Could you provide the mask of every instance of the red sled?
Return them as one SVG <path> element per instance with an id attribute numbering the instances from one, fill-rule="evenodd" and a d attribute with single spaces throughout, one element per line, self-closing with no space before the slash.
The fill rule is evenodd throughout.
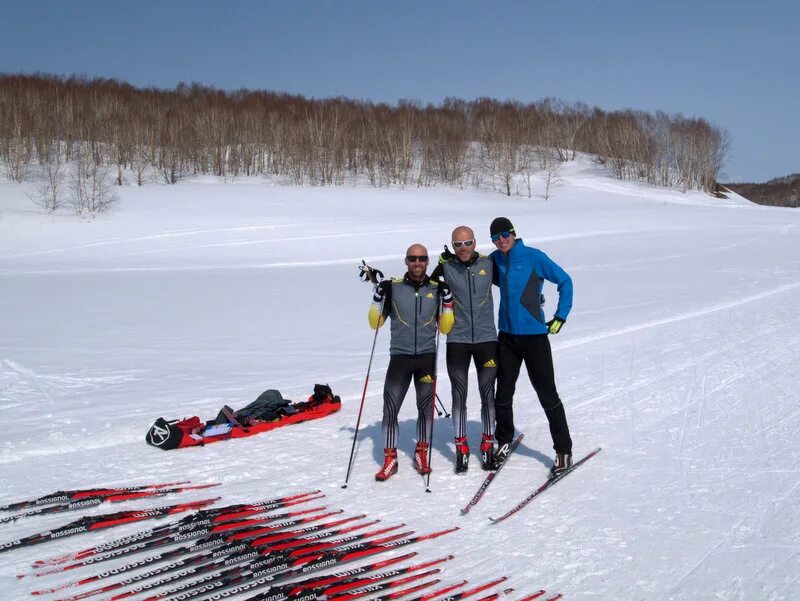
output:
<path id="1" fill-rule="evenodd" d="M 199 446 L 233 438 L 241 438 L 255 435 L 290 424 L 302 422 L 323 417 L 341 410 L 341 399 L 333 394 L 329 386 L 316 384 L 314 388 L 314 392 L 306 401 L 293 403 L 283 398 L 278 390 L 267 390 L 254 401 L 239 411 L 234 411 L 226 405 L 220 411 L 215 419 L 204 422 L 196 416 L 179 420 L 168 421 L 162 417 L 158 418 L 148 431 L 145 439 L 148 444 L 163 450 Z"/>

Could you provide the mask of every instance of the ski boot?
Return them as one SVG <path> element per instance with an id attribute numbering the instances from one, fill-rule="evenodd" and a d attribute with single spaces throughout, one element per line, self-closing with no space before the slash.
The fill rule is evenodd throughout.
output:
<path id="1" fill-rule="evenodd" d="M 499 445 L 495 453 L 495 469 L 499 469 L 505 462 L 508 458 L 511 452 L 512 448 L 512 442 L 507 442 Z"/>
<path id="2" fill-rule="evenodd" d="M 398 469 L 397 453 L 396 448 L 385 448 L 384 455 L 384 462 L 382 467 L 375 475 L 375 479 L 378 481 L 386 481 L 393 475 L 397 473 Z"/>
<path id="3" fill-rule="evenodd" d="M 482 437 L 480 448 L 481 456 L 481 468 L 485 471 L 491 471 L 496 469 L 495 451 L 494 440 L 493 436 L 484 434 Z"/>
<path id="4" fill-rule="evenodd" d="M 460 474 L 467 473 L 470 455 L 470 451 L 466 437 L 460 437 L 455 439 L 456 458 L 455 467 L 455 473 Z"/>
<path id="5" fill-rule="evenodd" d="M 570 454 L 557 452 L 554 461 L 554 463 L 550 471 L 550 478 L 555 477 L 569 469 L 572 465 L 572 455 Z"/>
<path id="6" fill-rule="evenodd" d="M 431 472 L 431 469 L 428 462 L 429 443 L 421 441 L 417 443 L 414 454 L 414 467 L 418 473 L 425 475 Z"/>

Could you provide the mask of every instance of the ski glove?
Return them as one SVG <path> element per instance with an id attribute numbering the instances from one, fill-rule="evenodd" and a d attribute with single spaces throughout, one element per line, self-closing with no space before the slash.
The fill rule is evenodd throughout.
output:
<path id="1" fill-rule="evenodd" d="M 383 312 L 384 301 L 391 287 L 391 280 L 386 279 L 379 282 L 375 289 L 372 302 L 369 309 L 368 316 L 368 320 L 371 328 L 376 329 L 382 326 L 385 322 L 386 317 Z"/>
<path id="2" fill-rule="evenodd" d="M 566 321 L 558 317 L 552 317 L 554 318 L 547 322 L 548 334 L 553 335 L 558 334 Z"/>
<path id="3" fill-rule="evenodd" d="M 385 279 L 377 283 L 374 294 L 373 299 L 374 302 L 381 302 L 386 295 L 391 285 L 391 279 Z"/>
<path id="4" fill-rule="evenodd" d="M 385 275 L 379 270 L 367 265 L 362 258 L 362 263 L 359 267 L 359 277 L 364 282 L 370 282 L 377 285 L 381 279 L 382 281 Z"/>
<path id="5" fill-rule="evenodd" d="M 453 309 L 453 296 L 451 291 L 445 282 L 439 282 L 439 291 L 442 301 L 442 311 L 439 320 L 439 328 L 441 332 L 446 335 L 450 333 L 454 324 L 455 319 Z"/>
<path id="6" fill-rule="evenodd" d="M 438 260 L 439 264 L 443 264 L 455 257 L 455 254 L 451 252 L 447 245 L 444 245 L 444 251 L 440 255 Z"/>

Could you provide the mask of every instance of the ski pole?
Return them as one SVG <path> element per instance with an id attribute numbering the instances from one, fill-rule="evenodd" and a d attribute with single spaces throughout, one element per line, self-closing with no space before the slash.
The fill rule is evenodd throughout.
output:
<path id="1" fill-rule="evenodd" d="M 437 414 L 440 418 L 441 417 L 443 411 L 446 418 L 450 418 L 451 417 L 450 413 L 448 413 L 444 404 L 437 393 L 435 396 L 435 400 L 438 401 L 439 404 L 441 408 L 441 412 L 437 410 Z"/>
<path id="2" fill-rule="evenodd" d="M 431 413 L 431 428 L 428 452 L 428 471 L 425 492 L 430 493 L 431 463 L 432 459 L 434 424 L 434 416 L 435 400 L 437 397 L 436 391 L 438 379 L 438 355 L 440 332 L 439 320 L 441 316 L 443 305 L 443 298 L 439 298 L 439 310 L 436 328 L 434 355 L 434 366 L 432 398 L 431 402 L 432 406 Z"/>
<path id="3" fill-rule="evenodd" d="M 347 486 L 352 467 L 357 439 L 368 385 L 378 333 L 381 326 L 380 321 L 380 317 L 383 313 L 383 301 L 381 304 L 381 311 L 379 315 L 378 321 L 374 336 L 366 375 L 355 429 L 346 475 L 345 481 L 341 488 L 347 488 Z"/>

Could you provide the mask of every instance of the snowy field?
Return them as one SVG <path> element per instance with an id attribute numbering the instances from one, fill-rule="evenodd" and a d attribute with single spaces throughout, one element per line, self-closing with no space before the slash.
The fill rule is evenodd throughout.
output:
<path id="1" fill-rule="evenodd" d="M 122 187 L 120 205 L 96 220 L 38 213 L 19 186 L 0 182 L 0 504 L 67 488 L 181 480 L 218 483 L 225 504 L 320 488 L 330 508 L 380 517 L 387 526 L 402 522 L 420 533 L 460 525 L 454 534 L 414 547 L 424 559 L 456 554 L 441 576 L 446 583 L 468 578 L 475 585 L 506 574 L 515 600 L 542 587 L 569 600 L 800 600 L 800 223 L 800 212 L 616 181 L 586 162 L 569 163 L 549 201 L 454 189 L 293 188 L 252 180 L 194 179 L 172 186 Z M 499 214 L 509 217 L 526 243 L 543 249 L 574 277 L 575 309 L 553 344 L 559 390 L 567 410 L 577 457 L 600 445 L 604 451 L 508 521 L 492 526 L 487 518 L 502 513 L 544 480 L 553 456 L 546 421 L 527 379 L 521 377 L 514 409 L 525 440 L 477 507 L 467 517 L 458 515 L 484 477 L 475 458 L 467 476 L 453 474 L 452 425 L 444 418 L 436 419 L 431 495 L 411 466 L 415 411 L 410 393 L 401 414 L 400 473 L 384 484 L 372 479 L 383 453 L 380 429 L 383 378 L 388 360 L 388 331 L 380 332 L 349 489 L 342 489 L 372 338 L 366 316 L 372 290 L 357 279 L 357 265 L 363 257 L 389 275 L 402 275 L 405 247 L 420 241 L 436 256 L 456 224 L 474 226 L 482 251 L 489 251 L 488 223 Z M 213 416 L 222 405 L 242 406 L 270 387 L 297 401 L 306 398 L 316 382 L 327 382 L 345 403 L 340 414 L 241 440 L 165 453 L 144 444 L 144 434 L 156 417 Z M 26 599 L 31 589 L 76 578 L 16 580 L 33 560 L 138 531 L 140 524 L 3 554 L 0 569 L 0 599 Z M 77 513 L 31 518 L 0 527 L 0 543 L 64 524 Z M 101 506 L 90 513 L 148 507 L 214 496 L 197 491 L 160 500 Z M 470 443 L 476 449 L 481 430 L 474 373 L 470 383 Z M 441 357 L 439 394 L 449 406 L 450 389 Z M 556 290 L 546 288 L 548 318 L 556 305 Z"/>

